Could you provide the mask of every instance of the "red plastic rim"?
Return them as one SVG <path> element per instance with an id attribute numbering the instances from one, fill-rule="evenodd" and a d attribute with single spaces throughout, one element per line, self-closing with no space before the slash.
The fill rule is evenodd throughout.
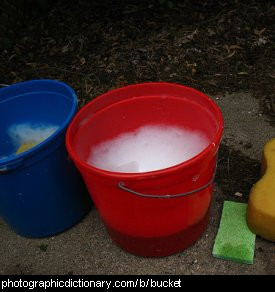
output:
<path id="1" fill-rule="evenodd" d="M 158 176 L 170 174 L 176 172 L 183 167 L 188 167 L 199 160 L 200 160 L 219 144 L 222 136 L 224 125 L 223 117 L 220 109 L 212 99 L 206 95 L 192 88 L 182 85 L 173 83 L 161 82 L 153 82 L 151 83 L 142 83 L 131 85 L 126 86 L 121 88 L 111 90 L 97 97 L 91 101 L 78 111 L 69 126 L 66 133 L 66 146 L 69 153 L 73 160 L 88 170 L 92 171 L 102 176 L 115 178 L 124 180 L 137 178 L 146 178 L 153 175 L 158 175 Z M 171 167 L 159 170 L 147 172 L 139 173 L 120 173 L 103 170 L 92 166 L 87 163 L 80 158 L 77 154 L 72 146 L 71 140 L 73 139 L 73 129 L 76 123 L 85 112 L 88 109 L 96 104 L 100 98 L 105 98 L 112 93 L 125 93 L 125 91 L 137 88 L 145 87 L 150 85 L 155 86 L 170 86 L 179 88 L 185 91 L 188 91 L 197 95 L 199 95 L 208 102 L 211 109 L 214 112 L 218 122 L 219 123 L 218 130 L 212 142 L 201 152 L 197 155 L 190 159 L 186 161 Z M 147 96 L 146 91 L 145 91 L 143 96 Z M 130 95 L 129 95 L 129 97 L 135 97 Z"/>

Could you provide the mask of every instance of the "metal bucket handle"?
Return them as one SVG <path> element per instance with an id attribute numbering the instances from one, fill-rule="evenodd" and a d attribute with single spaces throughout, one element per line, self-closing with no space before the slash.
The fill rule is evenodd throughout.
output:
<path id="1" fill-rule="evenodd" d="M 214 181 L 217 168 L 217 162 L 218 160 L 216 156 L 216 163 L 212 178 L 205 184 L 202 186 L 191 191 L 187 191 L 187 192 L 170 195 L 169 194 L 161 195 L 156 195 L 141 193 L 137 191 L 131 189 L 125 186 L 123 182 L 120 181 L 118 184 L 118 187 L 123 190 L 128 192 L 142 197 L 151 198 L 173 198 L 186 196 L 200 191 L 206 188 L 211 185 Z"/>

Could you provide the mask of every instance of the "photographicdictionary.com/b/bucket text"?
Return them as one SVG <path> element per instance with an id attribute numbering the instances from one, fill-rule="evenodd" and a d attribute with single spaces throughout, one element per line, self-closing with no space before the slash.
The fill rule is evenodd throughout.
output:
<path id="1" fill-rule="evenodd" d="M 60 276 L 61 277 L 53 276 L 55 277 L 41 276 L 10 276 L 1 276 L 1 290 L 4 291 L 10 289 L 14 289 L 21 288 L 29 290 L 39 289 L 40 290 L 47 290 L 53 288 L 102 288 L 106 289 L 117 288 L 182 288 L 182 278 L 174 276 L 170 277 L 147 277 L 137 276 L 133 277 L 111 276 L 105 276 L 73 277 L 75 276 L 69 278 Z"/>

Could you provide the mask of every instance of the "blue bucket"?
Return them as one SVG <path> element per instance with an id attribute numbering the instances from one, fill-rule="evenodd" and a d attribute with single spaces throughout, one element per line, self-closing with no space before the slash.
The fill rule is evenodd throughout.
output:
<path id="1" fill-rule="evenodd" d="M 61 82 L 41 79 L 24 82 L 9 86 L 0 90 L 0 215 L 15 232 L 25 237 L 47 237 L 64 231 L 79 221 L 90 209 L 91 201 L 80 175 L 74 166 L 66 151 L 64 139 L 67 127 L 77 110 L 77 98 L 74 91 L 67 85 Z M 15 154 L 19 146 L 10 135 L 9 129 L 14 125 L 26 125 L 26 123 L 37 125 L 55 125 L 57 130 L 47 138 L 35 146 L 20 154 Z"/>

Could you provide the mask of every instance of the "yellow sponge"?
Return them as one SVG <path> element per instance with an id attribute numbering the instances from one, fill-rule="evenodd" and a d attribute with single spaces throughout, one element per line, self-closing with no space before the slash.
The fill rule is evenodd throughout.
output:
<path id="1" fill-rule="evenodd" d="M 16 154 L 17 155 L 22 153 L 30 149 L 38 144 L 39 143 L 25 143 L 21 145 L 19 145 L 21 146 L 17 149 Z"/>
<path id="2" fill-rule="evenodd" d="M 260 180 L 252 187 L 249 197 L 247 212 L 247 223 L 252 232 L 268 240 L 275 242 L 275 139 L 271 139 L 270 141 L 266 143 L 263 150 L 262 163 L 261 168 L 262 176 Z"/>

